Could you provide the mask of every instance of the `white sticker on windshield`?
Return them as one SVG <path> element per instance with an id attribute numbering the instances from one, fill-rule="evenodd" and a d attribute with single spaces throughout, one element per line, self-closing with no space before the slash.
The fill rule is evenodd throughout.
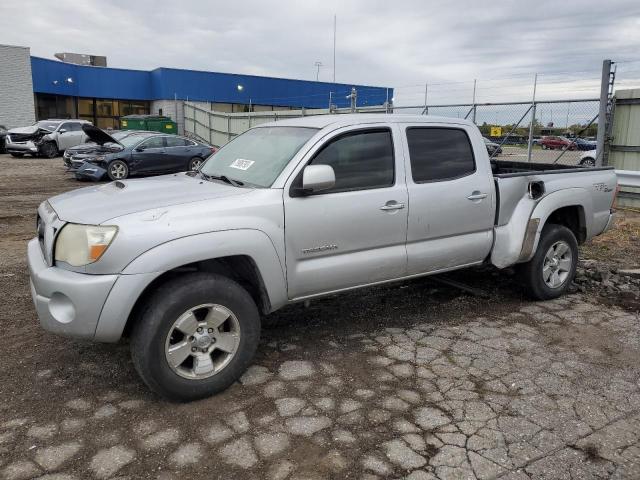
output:
<path id="1" fill-rule="evenodd" d="M 238 158 L 232 162 L 229 166 L 229 167 L 247 171 L 255 162 L 255 161 L 244 159 Z"/>

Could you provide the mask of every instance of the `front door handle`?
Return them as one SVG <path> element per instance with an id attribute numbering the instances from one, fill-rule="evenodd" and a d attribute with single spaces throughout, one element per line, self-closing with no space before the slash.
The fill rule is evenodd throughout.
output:
<path id="1" fill-rule="evenodd" d="M 467 199 L 473 201 L 477 200 L 481 200 L 487 197 L 488 195 L 489 194 L 478 192 L 480 191 L 473 191 L 472 194 L 467 197 Z"/>
<path id="2" fill-rule="evenodd" d="M 406 205 L 403 203 L 399 203 L 395 201 L 388 201 L 384 206 L 380 207 L 380 210 L 386 211 L 403 209 Z"/>

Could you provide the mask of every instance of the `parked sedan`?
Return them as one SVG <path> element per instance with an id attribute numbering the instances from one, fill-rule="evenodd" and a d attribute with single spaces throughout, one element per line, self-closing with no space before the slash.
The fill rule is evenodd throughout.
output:
<path id="1" fill-rule="evenodd" d="M 540 142 L 542 149 L 559 149 L 563 150 L 567 149 L 570 150 L 574 150 L 577 148 L 575 143 L 564 137 L 550 136 L 544 136 Z"/>
<path id="2" fill-rule="evenodd" d="M 572 140 L 575 144 L 578 150 L 583 151 L 590 151 L 596 149 L 597 143 L 596 141 L 592 141 L 581 138 L 576 138 Z"/>
<path id="3" fill-rule="evenodd" d="M 92 125 L 87 124 L 82 127 L 88 138 L 87 143 L 70 148 L 65 151 L 63 157 L 64 163 L 68 170 L 73 172 L 80 168 L 84 162 L 89 161 L 100 155 L 118 152 L 122 149 L 122 145 L 118 142 L 128 136 L 145 132 L 133 130 L 119 131 L 112 131 L 108 133 Z"/>
<path id="4" fill-rule="evenodd" d="M 119 180 L 135 175 L 143 176 L 193 170 L 197 170 L 207 157 L 216 151 L 214 147 L 180 136 L 159 134 L 155 132 L 140 132 L 117 140 L 111 137 L 111 143 L 116 144 L 118 150 L 110 153 L 104 153 L 86 161 L 75 173 L 76 178 L 84 180 L 100 180 L 106 177 L 112 180 Z M 109 135 L 105 132 L 101 131 L 103 135 Z"/>
<path id="5" fill-rule="evenodd" d="M 502 149 L 500 145 L 497 143 L 493 142 L 485 137 L 483 137 L 488 153 L 491 156 L 495 155 L 500 154 L 502 153 Z"/>

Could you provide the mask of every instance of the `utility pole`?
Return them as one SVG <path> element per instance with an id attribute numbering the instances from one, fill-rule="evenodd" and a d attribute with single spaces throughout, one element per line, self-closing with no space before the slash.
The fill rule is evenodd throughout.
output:
<path id="1" fill-rule="evenodd" d="M 531 111 L 532 109 L 531 117 L 528 142 L 527 160 L 530 164 L 531 161 L 533 142 L 534 126 L 535 122 L 536 110 L 536 102 L 535 102 L 537 83 L 537 72 L 534 77 L 533 93 L 532 102 L 532 106 Z"/>
<path id="2" fill-rule="evenodd" d="M 334 14 L 334 19 L 333 40 L 333 81 L 335 84 L 336 78 L 336 40 L 337 20 L 337 16 L 338 15 Z"/>
<path id="3" fill-rule="evenodd" d="M 321 66 L 323 66 L 322 62 L 316 60 L 315 65 L 317 69 L 316 74 L 316 81 L 320 80 L 319 79 L 319 71 Z"/>
<path id="4" fill-rule="evenodd" d="M 424 107 L 423 114 L 428 114 L 428 83 L 425 83 L 425 88 L 424 103 Z"/>
<path id="5" fill-rule="evenodd" d="M 596 166 L 602 166 L 605 149 L 606 132 L 607 124 L 607 118 L 609 99 L 609 94 L 611 74 L 611 69 L 612 61 L 609 59 L 603 60 L 601 81 L 600 100 L 597 130 L 596 161 Z"/>

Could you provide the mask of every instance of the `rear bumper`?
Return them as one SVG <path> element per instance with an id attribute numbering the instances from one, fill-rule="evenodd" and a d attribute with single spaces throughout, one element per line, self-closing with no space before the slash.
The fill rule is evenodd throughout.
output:
<path id="1" fill-rule="evenodd" d="M 64 336 L 77 338 L 94 339 L 99 318 L 110 291 L 118 278 L 118 275 L 92 275 L 68 271 L 57 267 L 49 267 L 46 263 L 37 239 L 33 239 L 28 244 L 28 263 L 32 297 L 41 326 L 47 331 Z"/>

